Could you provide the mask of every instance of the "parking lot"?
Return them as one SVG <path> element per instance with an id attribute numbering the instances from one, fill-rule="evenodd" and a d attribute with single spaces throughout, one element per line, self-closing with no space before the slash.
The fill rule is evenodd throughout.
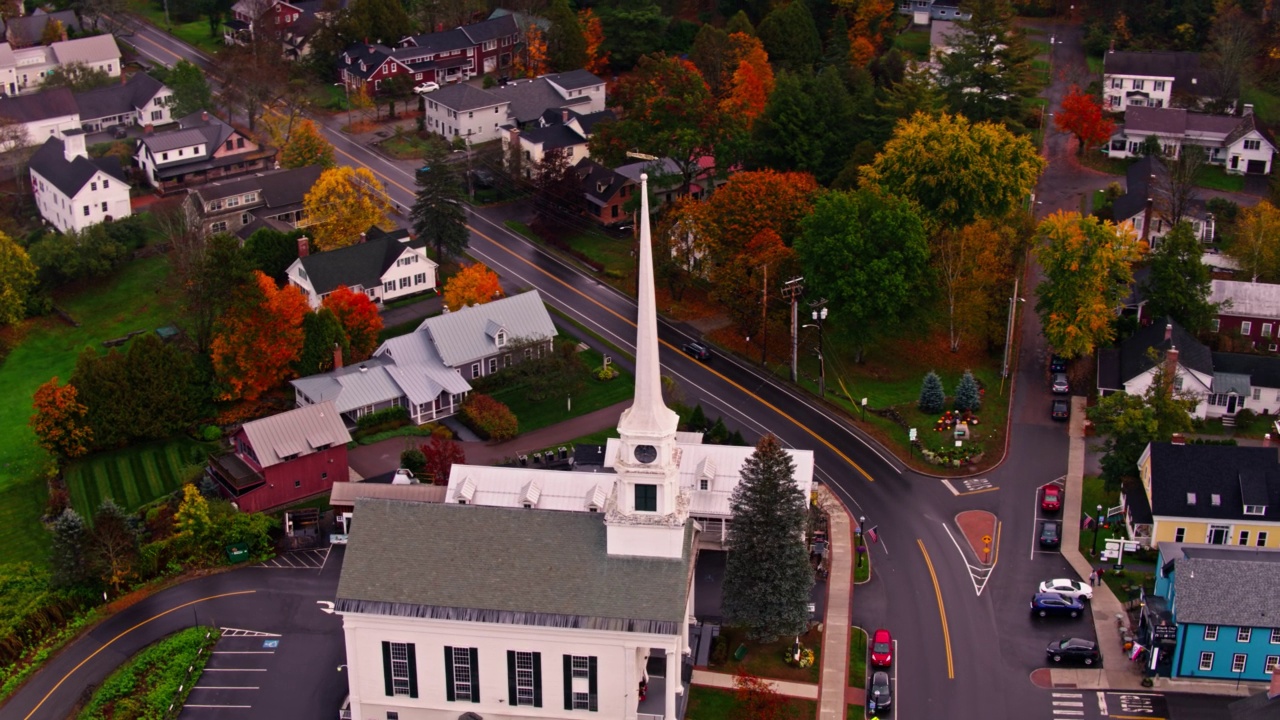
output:
<path id="1" fill-rule="evenodd" d="M 222 637 L 214 649 L 199 681 L 193 688 L 179 717 L 183 719 L 206 720 L 213 718 L 251 718 L 255 701 L 259 699 L 264 682 L 274 668 L 277 652 L 282 641 L 280 635 L 233 628 L 224 628 Z"/>
<path id="2" fill-rule="evenodd" d="M 316 570 L 323 569 L 328 558 L 330 549 L 328 547 L 321 549 L 305 550 L 283 553 L 271 559 L 259 564 L 259 567 L 277 569 L 307 569 Z"/>
<path id="3" fill-rule="evenodd" d="M 1062 510 L 1052 511 L 1045 511 L 1042 507 L 1045 487 L 1054 486 L 1060 491 L 1060 498 L 1065 496 L 1065 478 L 1060 478 L 1035 488 L 1033 503 L 1033 518 L 1030 557 L 1033 561 L 1038 553 L 1057 554 L 1061 551 L 1059 546 L 1049 547 L 1041 544 L 1040 538 L 1045 522 L 1058 522 L 1058 541 L 1061 542 L 1062 532 Z"/>

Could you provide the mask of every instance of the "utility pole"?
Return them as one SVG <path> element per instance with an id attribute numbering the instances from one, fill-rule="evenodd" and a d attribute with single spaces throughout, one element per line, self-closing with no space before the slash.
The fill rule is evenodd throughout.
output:
<path id="1" fill-rule="evenodd" d="M 790 301 L 791 311 L 791 335 L 790 376 L 793 383 L 798 381 L 798 357 L 797 352 L 798 342 L 798 326 L 797 303 L 799 297 L 803 291 L 803 277 L 797 277 L 785 282 L 782 291 L 783 295 Z"/>
<path id="2" fill-rule="evenodd" d="M 1013 340 L 1013 334 L 1014 322 L 1018 303 L 1024 299 L 1018 296 L 1019 277 L 1015 277 L 1014 292 L 1010 299 L 1009 314 L 1007 323 L 1006 340 L 1002 365 L 1001 386 L 1000 391 L 1002 395 L 1005 380 L 1009 375 L 1011 359 L 1011 347 Z"/>
<path id="3" fill-rule="evenodd" d="M 768 268 L 767 263 L 762 265 L 763 273 L 762 296 L 762 324 L 760 336 L 761 342 L 762 366 L 767 366 L 767 299 L 768 277 Z"/>

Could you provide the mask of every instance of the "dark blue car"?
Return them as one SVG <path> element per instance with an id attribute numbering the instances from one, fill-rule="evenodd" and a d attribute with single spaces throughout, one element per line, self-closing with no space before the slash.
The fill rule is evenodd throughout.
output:
<path id="1" fill-rule="evenodd" d="M 1030 606 L 1031 612 L 1041 617 L 1046 617 L 1050 615 L 1066 615 L 1072 618 L 1078 618 L 1083 612 L 1084 608 L 1082 603 L 1078 600 L 1066 597 L 1056 593 L 1038 593 L 1032 596 Z"/>

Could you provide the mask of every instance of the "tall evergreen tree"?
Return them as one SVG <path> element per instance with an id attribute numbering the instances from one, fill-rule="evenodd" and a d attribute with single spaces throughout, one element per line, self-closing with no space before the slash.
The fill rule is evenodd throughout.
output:
<path id="1" fill-rule="evenodd" d="M 724 30 L 727 34 L 731 35 L 735 33 L 743 33 L 753 37 L 756 37 L 756 30 L 745 10 L 739 10 L 732 15 L 726 23 Z"/>
<path id="2" fill-rule="evenodd" d="M 577 16 L 570 7 L 568 0 L 553 0 L 546 12 L 546 19 L 550 21 L 551 27 L 547 35 L 547 45 L 548 59 L 552 69 L 558 72 L 565 72 L 583 68 L 587 62 L 587 43 Z"/>
<path id="3" fill-rule="evenodd" d="M 70 588 L 84 584 L 91 576 L 86 555 L 89 532 L 88 527 L 83 518 L 72 508 L 67 508 L 59 515 L 50 528 L 52 534 L 50 551 L 51 585 L 56 588 Z"/>
<path id="4" fill-rule="evenodd" d="M 147 334 L 132 341 L 126 354 L 125 362 L 129 385 L 125 392 L 134 396 L 132 405 L 134 409 L 129 426 L 129 434 L 135 439 L 146 440 L 167 438 L 193 423 L 200 409 L 208 398 L 208 390 L 199 387 L 194 359 L 190 354 L 176 345 L 164 342 L 154 334 Z"/>
<path id="5" fill-rule="evenodd" d="M 962 412 L 979 410 L 981 398 L 978 385 L 971 371 L 966 370 L 957 385 L 955 393 L 955 406 L 957 410 Z"/>
<path id="6" fill-rule="evenodd" d="M 731 498 L 732 521 L 725 574 L 722 607 L 727 622 L 745 627 L 750 638 L 763 641 L 804 633 L 808 620 L 807 606 L 814 579 L 802 539 L 807 519 L 807 499 L 794 482 L 795 464 L 773 435 L 766 435 L 757 443 L 755 452 L 744 462 L 740 481 Z"/>
<path id="7" fill-rule="evenodd" d="M 809 72 L 822 57 L 822 42 L 808 5 L 804 2 L 792 2 L 773 10 L 761 21 L 757 32 L 771 61 L 779 71 Z"/>
<path id="8" fill-rule="evenodd" d="M 1036 53 L 1013 23 L 1015 14 L 1009 0 L 973 0 L 964 7 L 973 14 L 970 20 L 958 20 L 952 43 L 953 51 L 942 56 L 940 76 L 951 110 L 964 115 L 973 122 L 986 121 L 1002 122 L 1014 130 L 1023 129 L 1022 121 L 1024 101 L 1038 92 L 1032 80 L 1032 62 Z"/>
<path id="9" fill-rule="evenodd" d="M 128 516 L 109 496 L 104 500 L 95 514 L 89 549 L 89 567 L 103 583 L 119 593 L 134 577 L 138 555 L 138 535 Z"/>
<path id="10" fill-rule="evenodd" d="M 857 109 L 836 68 L 828 67 L 816 76 L 788 73 L 780 76 L 762 114 L 756 121 L 753 136 L 759 160 L 768 167 L 779 170 L 797 170 L 811 172 L 820 183 L 827 184 L 833 180 L 847 161 L 859 133 L 849 131 L 857 122 Z"/>
<path id="11" fill-rule="evenodd" d="M 945 391 L 941 380 L 935 371 L 930 370 L 924 377 L 918 401 L 918 407 L 921 412 L 931 414 L 941 412 L 945 405 Z"/>
<path id="12" fill-rule="evenodd" d="M 1189 331 L 1195 333 L 1207 330 L 1218 308 L 1209 301 L 1212 279 L 1209 267 L 1201 261 L 1203 249 L 1190 224 L 1184 221 L 1177 224 L 1170 233 L 1163 237 L 1150 257 L 1150 273 L 1142 287 L 1153 317 L 1171 317 Z"/>
<path id="13" fill-rule="evenodd" d="M 542 159 L 535 167 L 535 180 L 536 190 L 534 198 L 535 209 L 539 222 L 553 228 L 562 228 L 574 222 L 577 218 L 583 199 L 581 181 L 574 167 L 570 164 L 568 152 L 562 148 L 553 148 L 545 153 Z"/>
<path id="14" fill-rule="evenodd" d="M 446 161 L 445 147 L 434 143 L 429 145 L 424 160 L 424 166 L 416 173 L 417 194 L 410 216 L 415 234 L 426 242 L 434 246 L 436 251 L 436 261 L 443 264 L 448 257 L 460 257 L 468 245 L 469 237 L 465 212 L 461 203 L 463 185 L 454 166 Z"/>
<path id="15" fill-rule="evenodd" d="M 722 80 L 727 74 L 726 64 L 731 52 L 729 34 L 711 24 L 704 24 L 697 33 L 689 53 L 689 59 L 698 69 L 713 95 L 720 96 Z"/>
<path id="16" fill-rule="evenodd" d="M 300 355 L 294 365 L 295 372 L 302 377 L 334 369 L 334 347 L 336 343 L 341 349 L 344 357 L 350 356 L 348 339 L 341 323 L 329 308 L 322 307 L 316 311 L 307 314 L 303 319 L 304 342 Z"/>

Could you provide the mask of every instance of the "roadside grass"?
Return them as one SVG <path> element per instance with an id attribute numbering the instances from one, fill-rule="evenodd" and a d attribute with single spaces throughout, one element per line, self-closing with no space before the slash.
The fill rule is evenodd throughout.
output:
<path id="1" fill-rule="evenodd" d="M 860 583 L 865 582 L 870 579 L 871 571 L 871 565 L 869 557 L 869 551 L 865 550 L 866 546 L 862 538 L 861 534 L 856 534 L 855 538 L 854 583 Z"/>
<path id="2" fill-rule="evenodd" d="M 503 223 L 508 229 L 530 240 L 537 242 L 542 242 L 540 237 L 535 233 L 523 222 L 514 220 L 508 220 Z"/>
<path id="3" fill-rule="evenodd" d="M 866 676 L 867 647 L 868 639 L 866 631 L 861 628 L 853 627 L 850 634 L 849 667 L 849 678 L 848 683 L 850 687 L 859 688 L 865 688 Z"/>
<path id="4" fill-rule="evenodd" d="M 1130 163 L 1129 160 L 1111 158 L 1099 152 L 1086 152 L 1080 159 L 1081 164 L 1089 168 L 1110 174 L 1124 176 Z"/>
<path id="5" fill-rule="evenodd" d="M 66 470 L 65 476 L 73 507 L 82 517 L 91 518 L 104 500 L 110 497 L 126 511 L 132 511 L 172 493 L 199 476 L 211 447 L 185 436 L 173 439 L 131 446 L 120 450 L 99 453 L 77 461 Z"/>
<path id="6" fill-rule="evenodd" d="M 741 668 L 758 677 L 807 683 L 818 683 L 821 665 L 822 633 L 813 628 L 800 638 L 801 645 L 815 653 L 815 662 L 811 667 L 801 668 L 787 664 L 785 658 L 794 643 L 793 637 L 781 638 L 771 643 L 760 643 L 747 640 L 745 630 L 737 627 L 727 626 L 722 628 L 721 634 L 728 649 L 728 657 L 724 664 L 712 667 L 717 671 L 734 674 Z M 734 655 L 741 644 L 747 645 L 747 652 L 742 661 L 735 660 Z"/>
<path id="7" fill-rule="evenodd" d="M 607 275 L 616 274 L 627 278 L 635 271 L 636 261 L 632 253 L 633 244 L 630 238 L 622 239 L 609 236 L 602 231 L 594 230 L 573 236 L 568 241 L 571 247 L 603 266 Z"/>
<path id="8" fill-rule="evenodd" d="M 928 60 L 931 45 L 930 40 L 930 32 L 926 30 L 909 30 L 896 36 L 893 41 L 893 46 L 901 51 L 910 55 L 919 60 Z"/>
<path id="9" fill-rule="evenodd" d="M 602 366 L 603 358 L 599 352 L 589 349 L 579 354 L 586 367 L 583 373 L 583 385 L 578 394 L 570 398 L 558 397 L 537 401 L 529 399 L 523 385 L 506 387 L 492 393 L 492 397 L 507 405 L 518 419 L 520 435 L 542 428 L 625 401 L 634 396 L 634 379 L 630 374 L 615 366 L 620 375 L 609 381 L 598 380 L 594 375 L 594 371 Z"/>
<path id="10" fill-rule="evenodd" d="M 1280 94 L 1273 93 L 1252 83 L 1246 82 L 1242 92 L 1243 102 L 1253 104 L 1256 116 L 1266 125 L 1273 125 L 1280 121 Z"/>
<path id="11" fill-rule="evenodd" d="M 738 710 L 738 704 L 733 690 L 694 685 L 690 685 L 686 715 L 687 720 L 743 720 Z M 810 700 L 784 696 L 785 704 L 782 717 L 798 720 L 817 717 L 817 702 Z"/>
<path id="12" fill-rule="evenodd" d="M 224 47 L 221 36 L 211 38 L 208 21 L 203 18 L 187 23 L 171 24 L 166 21 L 164 7 L 157 7 L 154 3 L 143 0 L 129 3 L 129 10 L 139 15 L 158 28 L 168 32 L 184 42 L 210 54 L 215 54 Z"/>
<path id="13" fill-rule="evenodd" d="M 1050 70 L 1050 65 L 1048 61 L 1035 59 L 1031 63 L 1036 85 L 1042 88 L 1046 87 L 1051 83 Z"/>
<path id="14" fill-rule="evenodd" d="M 1228 174 L 1222 166 L 1213 165 L 1204 167 L 1198 175 L 1196 184 L 1200 187 L 1229 192 L 1242 192 L 1244 188 L 1244 176 Z"/>
<path id="15" fill-rule="evenodd" d="M 847 707 L 847 711 L 846 720 L 865 720 L 865 707 L 861 705 L 849 704 Z"/>
<path id="16" fill-rule="evenodd" d="M 1047 40 L 1032 40 L 1028 39 L 1028 46 L 1035 50 L 1036 56 L 1049 55 L 1051 51 L 1051 46 Z M 1043 36 L 1042 32 L 1039 36 Z"/>
<path id="17" fill-rule="evenodd" d="M 1119 504 L 1119 492 L 1106 489 L 1104 480 L 1100 476 L 1088 475 L 1083 478 L 1081 493 L 1081 515 L 1091 517 L 1096 522 L 1097 508 L 1100 504 L 1104 514 L 1111 508 Z M 1101 528 L 1096 543 L 1100 551 L 1104 546 L 1105 540 L 1124 537 L 1123 523 L 1110 523 L 1110 527 Z M 1086 558 L 1090 558 L 1095 543 L 1092 523 L 1089 528 L 1081 530 L 1079 540 L 1079 550 Z"/>
<path id="18" fill-rule="evenodd" d="M 420 159 L 424 157 L 429 147 L 436 142 L 429 137 L 424 138 L 416 132 L 406 132 L 398 128 L 393 136 L 377 144 L 383 151 L 397 159 Z"/>
<path id="19" fill-rule="evenodd" d="M 1101 76 L 1104 70 L 1104 62 L 1102 56 L 1087 55 L 1086 60 L 1088 70 L 1092 75 Z"/>
<path id="20" fill-rule="evenodd" d="M 198 626 L 179 631 L 145 648 L 105 680 L 93 694 L 87 705 L 76 717 L 80 720 L 135 720 L 170 717 L 170 707 L 181 707 L 199 678 L 221 633 L 219 629 Z"/>

